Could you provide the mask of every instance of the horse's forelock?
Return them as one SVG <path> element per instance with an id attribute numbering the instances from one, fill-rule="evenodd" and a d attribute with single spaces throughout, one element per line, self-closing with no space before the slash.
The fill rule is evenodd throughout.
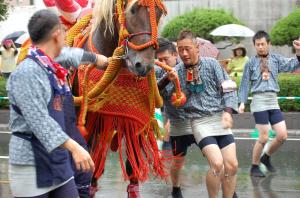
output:
<path id="1" fill-rule="evenodd" d="M 114 31 L 113 14 L 114 14 L 113 12 L 114 0 L 97 0 L 94 7 L 93 12 L 93 21 L 94 19 L 93 27 L 93 31 L 100 25 L 103 20 L 105 23 L 105 34 L 106 34 L 108 30 L 112 35 Z"/>
<path id="2" fill-rule="evenodd" d="M 93 16 L 94 20 L 93 27 L 93 32 L 99 24 L 100 25 L 103 20 L 105 23 L 105 35 L 109 30 L 109 33 L 113 34 L 114 30 L 114 23 L 113 19 L 114 11 L 114 7 L 116 0 L 99 0 L 97 1 L 96 2 L 93 11 Z M 138 0 L 128 0 L 128 5 L 126 9 L 126 11 L 130 10 L 131 8 Z"/>
<path id="3" fill-rule="evenodd" d="M 128 2 L 127 0 L 128 4 L 125 11 L 126 12 L 130 11 L 131 9 L 135 4 L 138 0 L 128 0 Z"/>

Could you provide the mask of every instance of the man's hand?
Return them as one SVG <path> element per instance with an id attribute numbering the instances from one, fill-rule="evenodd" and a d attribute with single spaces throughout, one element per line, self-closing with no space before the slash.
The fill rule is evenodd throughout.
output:
<path id="1" fill-rule="evenodd" d="M 109 62 L 107 57 L 99 54 L 95 55 L 97 56 L 97 59 L 96 64 L 98 69 L 104 69 L 108 66 L 108 62 Z"/>
<path id="2" fill-rule="evenodd" d="M 300 56 L 300 38 L 299 36 L 298 40 L 294 40 L 293 43 L 293 45 L 296 51 L 296 55 L 299 56 Z"/>
<path id="3" fill-rule="evenodd" d="M 240 113 L 244 113 L 245 106 L 244 103 L 241 103 L 238 109 L 239 114 Z"/>
<path id="4" fill-rule="evenodd" d="M 176 80 L 178 76 L 176 70 L 171 70 L 173 71 L 168 72 L 168 79 L 171 81 L 175 81 Z"/>
<path id="5" fill-rule="evenodd" d="M 231 116 L 231 114 L 227 112 L 223 112 L 222 119 L 222 125 L 224 129 L 232 128 L 233 124 L 232 114 Z"/>
<path id="6" fill-rule="evenodd" d="M 95 167 L 94 164 L 94 163 L 90 156 L 88 152 L 76 142 L 72 139 L 68 139 L 62 146 L 71 152 L 72 157 L 76 166 L 76 169 L 79 170 L 86 172 L 94 172 Z"/>
<path id="7" fill-rule="evenodd" d="M 164 126 L 164 130 L 165 128 L 166 133 L 170 133 L 170 121 L 169 118 Z"/>

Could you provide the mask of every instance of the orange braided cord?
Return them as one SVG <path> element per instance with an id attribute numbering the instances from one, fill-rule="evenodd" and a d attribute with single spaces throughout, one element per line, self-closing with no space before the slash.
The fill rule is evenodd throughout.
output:
<path id="1" fill-rule="evenodd" d="M 85 138 L 89 135 L 88 134 L 84 126 L 86 121 L 86 116 L 88 108 L 88 101 L 97 97 L 101 96 L 102 92 L 106 89 L 108 89 L 109 86 L 116 77 L 121 67 L 120 68 L 121 62 L 121 60 L 117 59 L 112 59 L 112 60 L 109 64 L 103 76 L 99 82 L 92 89 L 87 92 L 88 88 L 88 77 L 93 67 L 88 67 L 84 75 L 84 78 L 82 86 L 83 86 L 83 91 L 81 99 L 81 109 L 78 121 L 78 126 L 82 134 Z M 124 54 L 124 49 L 121 47 L 117 48 L 116 48 L 114 52 L 114 56 L 120 56 Z M 79 102 L 80 100 L 80 99 L 75 97 L 74 102 Z"/>
<path id="2" fill-rule="evenodd" d="M 164 15 L 168 14 L 167 13 L 167 10 L 165 6 L 164 5 L 161 0 L 154 0 L 155 5 L 161 10 L 162 10 Z M 139 0 L 139 5 L 145 6 L 149 6 L 149 0 Z"/>
<path id="3" fill-rule="evenodd" d="M 164 14 L 166 14 L 166 9 L 165 7 L 160 0 L 142 0 L 138 1 L 138 4 L 142 6 L 149 7 L 150 13 L 150 22 L 151 26 L 152 34 L 151 40 L 141 45 L 136 45 L 128 40 L 128 46 L 134 50 L 139 51 L 151 46 L 157 47 L 158 45 L 157 39 L 158 37 L 158 31 L 156 19 L 156 9 L 155 11 L 156 6 L 163 11 Z M 124 39 L 131 35 L 128 32 L 126 28 L 125 16 L 124 11 L 124 1 L 122 0 L 118 0 L 117 3 L 117 10 L 118 18 L 120 26 L 119 37 L 119 45 L 121 45 Z"/>
<path id="4" fill-rule="evenodd" d="M 159 138 L 161 138 L 159 127 L 156 119 L 155 118 L 155 107 L 158 106 L 158 108 L 162 107 L 163 103 L 162 97 L 160 95 L 158 89 L 155 75 L 155 71 L 154 66 L 148 76 L 148 81 L 150 92 L 149 98 L 150 112 L 150 119 L 149 126 L 145 126 L 145 130 L 147 131 L 153 128 Z"/>
<path id="5" fill-rule="evenodd" d="M 180 83 L 178 78 L 176 78 L 175 85 L 175 93 L 172 94 L 171 101 L 172 105 L 176 106 L 174 107 L 179 107 L 184 105 L 186 102 L 186 97 L 184 93 L 182 91 L 181 93 Z"/>
<path id="6" fill-rule="evenodd" d="M 159 92 L 155 75 L 155 70 L 153 66 L 151 73 L 150 74 L 151 78 L 150 82 L 153 87 L 154 91 L 154 92 L 155 108 L 161 108 L 163 104 L 163 100 Z"/>
<path id="7" fill-rule="evenodd" d="M 151 118 L 154 118 L 155 108 L 155 100 L 154 95 L 155 97 L 154 89 L 155 91 L 154 86 L 155 88 L 154 83 L 156 83 L 156 81 L 153 81 L 153 76 L 155 79 L 155 72 L 153 67 L 152 70 L 151 70 L 149 75 L 147 77 L 150 91 L 149 98 L 149 102 L 150 112 Z"/>
<path id="8" fill-rule="evenodd" d="M 91 64 L 90 64 L 86 70 L 85 73 L 83 81 L 83 91 L 81 103 L 81 108 L 78 120 L 78 128 L 80 131 L 83 137 L 86 138 L 88 136 L 88 132 L 86 130 L 85 125 L 86 121 L 87 107 L 88 100 L 87 95 L 87 85 L 88 77 L 90 73 L 95 67 Z"/>
<path id="9" fill-rule="evenodd" d="M 120 65 L 121 65 L 122 60 L 118 59 L 114 59 L 113 57 L 117 56 L 122 56 L 124 53 L 124 49 L 121 47 L 119 47 L 115 49 L 112 59 L 111 57 L 109 63 L 109 64 L 106 70 L 105 69 L 105 74 L 101 79 L 101 80 L 97 82 L 97 84 L 93 86 L 93 89 L 89 89 L 91 90 L 87 93 L 88 100 L 94 99 L 103 93 L 103 92 L 116 77 L 117 74 L 121 67 Z M 76 105 L 80 105 L 80 104 L 82 101 L 82 96 L 78 96 L 80 97 L 74 97 L 74 101 Z M 85 70 L 86 69 L 81 67 L 79 70 L 81 69 Z M 83 83 L 90 83 L 87 81 Z M 90 88 L 90 87 L 91 86 L 87 87 Z"/>
<path id="10" fill-rule="evenodd" d="M 123 60 L 117 59 L 112 58 L 110 63 L 105 71 L 104 75 L 94 88 L 88 93 L 88 98 L 91 99 L 96 97 L 100 95 L 109 85 L 117 76 L 118 72 L 121 68 L 121 65 Z M 113 57 L 118 57 L 124 55 L 124 48 L 122 47 L 117 47 L 114 52 Z"/>
<path id="11" fill-rule="evenodd" d="M 90 22 L 92 18 L 92 14 L 87 14 L 86 16 L 82 17 L 80 21 L 76 22 L 76 24 L 69 29 L 67 35 L 66 40 L 66 44 L 69 46 L 74 46 L 73 43 L 75 39 L 74 38 L 83 32 Z"/>
<path id="12" fill-rule="evenodd" d="M 166 64 L 164 64 L 164 63 L 157 60 L 155 60 L 154 64 L 160 67 L 168 72 L 172 71 L 173 69 L 173 68 Z"/>
<path id="13" fill-rule="evenodd" d="M 156 18 L 156 9 L 155 11 L 156 4 L 154 0 L 148 0 L 147 3 L 149 5 L 144 5 L 148 7 L 149 7 L 150 13 L 150 20 L 152 32 L 152 39 L 148 42 L 144 44 L 140 45 L 136 45 L 129 41 L 128 43 L 129 47 L 130 47 L 135 50 L 141 50 L 153 45 L 155 47 L 159 46 L 158 45 L 157 39 L 158 37 L 158 32 Z"/>
<path id="14" fill-rule="evenodd" d="M 125 25 L 125 17 L 124 4 L 123 0 L 117 0 L 116 7 L 117 8 L 118 20 L 120 25 Z"/>
<path id="15" fill-rule="evenodd" d="M 86 29 L 86 33 L 82 34 L 83 33 L 80 33 L 76 36 L 75 36 L 73 44 L 73 47 L 83 48 L 83 47 L 90 35 L 90 33 L 91 27 L 87 27 Z"/>
<path id="16" fill-rule="evenodd" d="M 118 20 L 120 25 L 119 36 L 119 43 L 118 41 L 119 46 L 122 44 L 123 40 L 127 38 L 129 35 L 129 34 L 125 26 L 125 17 L 124 4 L 123 0 L 117 0 L 116 6 L 117 10 Z"/>
<path id="17" fill-rule="evenodd" d="M 185 94 L 181 91 L 180 83 L 178 77 L 177 78 L 175 82 L 175 94 L 174 92 L 171 98 L 171 101 L 174 106 L 178 107 L 183 106 L 186 102 L 186 98 Z M 156 60 L 155 63 L 155 64 L 164 69 L 168 72 L 172 71 L 173 69 L 173 68 L 161 62 Z"/>

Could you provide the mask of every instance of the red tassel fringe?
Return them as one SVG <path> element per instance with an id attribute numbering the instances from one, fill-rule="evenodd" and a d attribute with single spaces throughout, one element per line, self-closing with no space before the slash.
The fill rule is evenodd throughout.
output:
<path id="1" fill-rule="evenodd" d="M 142 131 L 141 130 L 145 127 L 138 122 L 132 119 L 118 116 L 104 115 L 98 113 L 88 112 L 86 121 L 86 128 L 89 133 L 86 140 L 91 147 L 91 155 L 95 163 L 95 167 L 94 178 L 99 179 L 104 171 L 106 157 L 110 147 L 118 148 L 120 163 L 125 180 L 134 179 L 142 182 L 147 180 L 150 172 L 157 177 L 164 179 L 168 178 L 168 172 L 165 163 L 164 155 L 159 151 L 154 134 L 153 129 L 149 127 Z M 132 168 L 132 175 L 127 175 L 123 155 L 124 150 Z M 113 144 L 119 144 L 117 145 L 111 145 L 114 134 L 117 135 L 117 141 L 113 141 Z M 126 148 L 123 148 L 124 144 Z"/>

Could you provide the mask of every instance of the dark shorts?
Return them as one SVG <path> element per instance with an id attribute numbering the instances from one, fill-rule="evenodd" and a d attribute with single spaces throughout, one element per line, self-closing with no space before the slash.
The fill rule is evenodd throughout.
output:
<path id="1" fill-rule="evenodd" d="M 228 134 L 230 135 L 213 136 L 209 136 L 204 138 L 199 142 L 199 146 L 201 150 L 206 146 L 212 144 L 216 144 L 221 149 L 235 142 L 234 138 L 232 134 Z"/>
<path id="2" fill-rule="evenodd" d="M 253 113 L 256 125 L 257 124 L 268 124 L 270 123 L 272 125 L 276 124 L 284 120 L 282 113 L 280 109 L 271 109 L 273 110 L 268 110 L 264 111 L 256 112 Z"/>
<path id="3" fill-rule="evenodd" d="M 195 140 L 194 135 L 190 134 L 191 135 L 175 136 L 170 136 L 170 140 L 171 142 L 173 155 L 176 156 L 180 155 L 181 156 L 185 156 L 187 153 L 187 148 L 193 144 L 197 144 Z"/>
<path id="4" fill-rule="evenodd" d="M 79 197 L 76 186 L 74 179 L 72 179 L 65 184 L 64 185 L 57 188 L 47 193 L 37 196 L 31 197 L 34 198 L 67 198 L 65 197 L 72 198 L 77 198 Z M 15 197 L 18 198 L 24 198 L 22 197 Z M 26 188 L 25 186 L 24 188 Z"/>

